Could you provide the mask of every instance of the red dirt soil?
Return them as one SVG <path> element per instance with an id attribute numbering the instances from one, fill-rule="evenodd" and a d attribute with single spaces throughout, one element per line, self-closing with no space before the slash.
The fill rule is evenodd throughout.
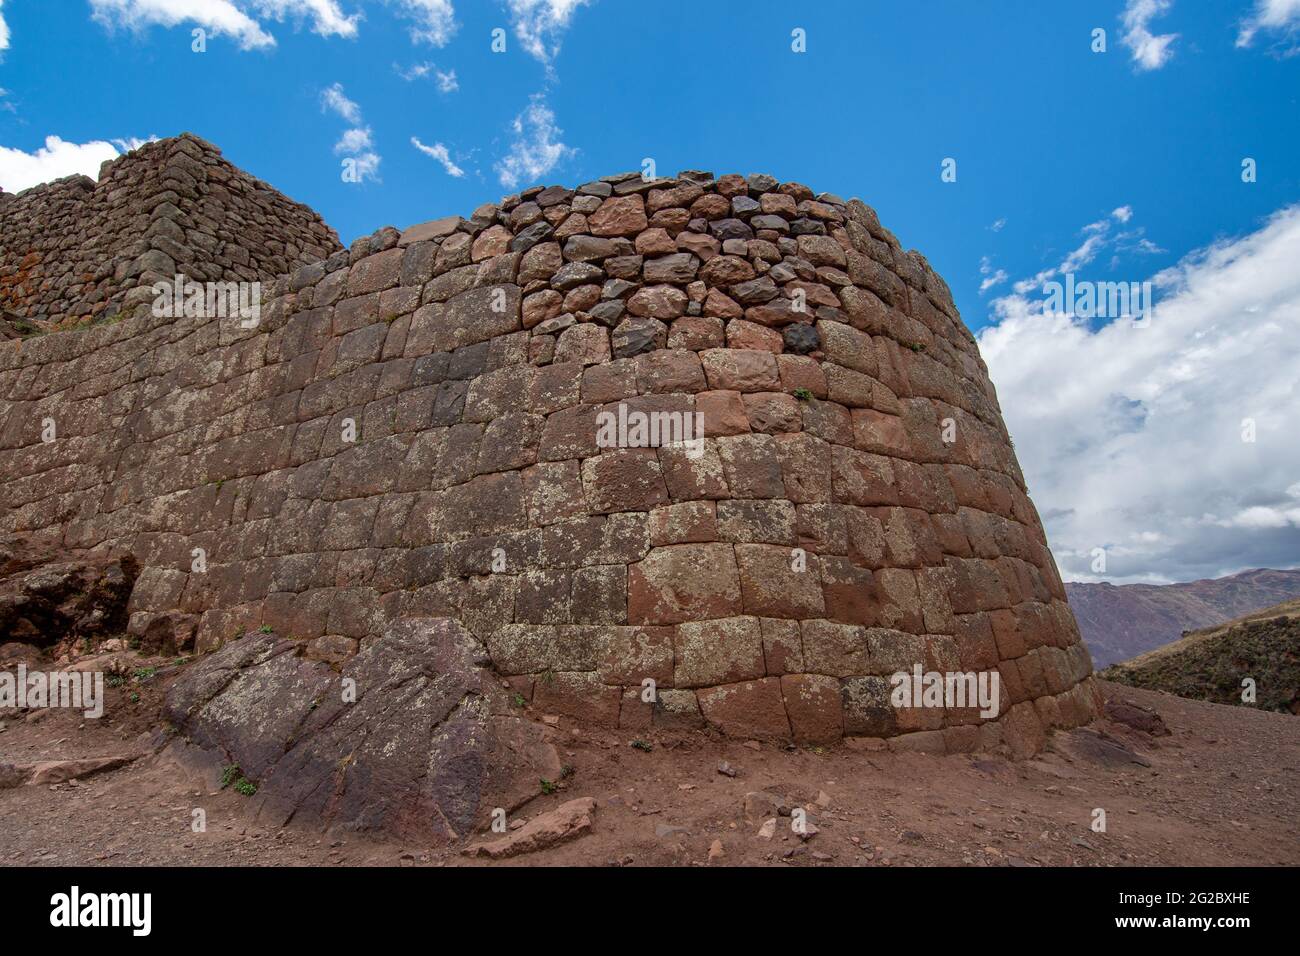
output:
<path id="1" fill-rule="evenodd" d="M 572 771 L 552 794 L 540 795 L 514 815 L 524 821 L 576 797 L 591 796 L 598 803 L 591 833 L 544 850 L 492 863 L 466 857 L 459 846 L 439 848 L 398 844 L 366 833 L 322 833 L 303 824 L 272 829 L 252 819 L 250 799 L 155 756 L 75 782 L 0 789 L 0 865 L 709 865 L 737 865 L 1000 866 L 1295 865 L 1300 862 L 1300 721 L 1295 717 L 1222 706 L 1103 683 L 1106 698 L 1127 700 L 1160 713 L 1172 735 L 1155 737 L 1111 720 L 1053 736 L 1046 752 L 1022 763 L 985 755 L 934 756 L 835 748 L 796 748 L 696 734 L 649 734 L 650 751 L 633 748 L 628 736 L 561 725 L 558 750 Z M 104 718 L 86 721 L 75 711 L 0 714 L 0 764 L 147 752 L 162 694 L 172 675 L 165 668 L 155 677 L 109 690 Z M 803 807 L 818 833 L 805 841 L 792 831 L 790 816 L 779 816 L 771 840 L 756 835 L 769 812 L 746 820 L 746 793 L 765 790 L 787 806 Z M 206 811 L 207 832 L 191 832 L 193 809 Z M 1106 832 L 1091 829 L 1095 808 L 1106 810 Z M 718 772 L 724 762 L 735 775 Z"/>

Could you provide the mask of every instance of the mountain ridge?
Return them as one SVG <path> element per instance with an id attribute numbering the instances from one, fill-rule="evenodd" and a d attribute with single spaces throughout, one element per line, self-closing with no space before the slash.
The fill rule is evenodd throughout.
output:
<path id="1" fill-rule="evenodd" d="M 1221 577 L 1165 585 L 1092 583 L 1065 583 L 1068 600 L 1098 669 L 1130 659 L 1180 638 L 1185 631 L 1215 626 L 1300 596 L 1300 571 L 1259 568 Z"/>

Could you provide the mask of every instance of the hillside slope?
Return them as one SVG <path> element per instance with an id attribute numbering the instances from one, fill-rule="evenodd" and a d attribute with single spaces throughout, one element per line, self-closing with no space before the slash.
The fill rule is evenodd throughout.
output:
<path id="1" fill-rule="evenodd" d="M 1255 681 L 1257 697 L 1254 708 L 1300 715 L 1300 600 L 1293 600 L 1224 624 L 1191 632 L 1179 640 L 1103 671 L 1103 678 L 1140 688 L 1169 692 L 1179 696 L 1225 704 L 1242 704 L 1242 680 L 1249 677 Z"/>
<path id="2" fill-rule="evenodd" d="M 1300 596 L 1300 570 L 1255 569 L 1224 577 L 1167 585 L 1114 585 L 1107 583 L 1066 583 L 1069 602 L 1097 669 L 1132 658 L 1178 639 L 1185 631 L 1215 626 Z"/>

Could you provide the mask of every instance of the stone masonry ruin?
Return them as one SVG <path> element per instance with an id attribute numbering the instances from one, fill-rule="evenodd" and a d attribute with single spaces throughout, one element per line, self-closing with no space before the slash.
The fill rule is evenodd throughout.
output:
<path id="1" fill-rule="evenodd" d="M 938 752 L 1040 748 L 1045 730 L 1090 722 L 1099 706 L 1090 666 L 983 363 L 943 281 L 917 252 L 905 252 L 868 206 L 768 177 L 691 173 L 647 182 L 634 172 L 578 186 L 531 188 L 471 214 L 378 231 L 344 249 L 318 216 L 230 166 L 214 147 L 186 133 L 106 163 L 99 182 L 64 180 L 0 199 L 0 310 L 49 327 L 89 326 L 0 342 L 0 531 L 61 552 L 130 553 L 140 570 L 129 604 L 131 634 L 209 652 L 262 626 L 302 644 L 304 654 L 341 664 L 406 619 L 454 618 L 487 649 L 493 670 L 539 713 L 621 729 L 697 728 L 809 744 L 860 736 Z M 261 280 L 261 322 L 153 315 L 151 284 L 173 278 Z M 891 707 L 888 675 L 920 666 L 927 672 L 999 672 L 1000 715 L 984 721 L 975 708 Z M 622 412 L 700 414 L 702 446 L 600 447 L 598 416 Z"/>
<path id="2" fill-rule="evenodd" d="M 193 136 L 185 136 L 150 144 L 102 166 L 98 183 L 85 176 L 72 176 L 25 190 L 19 198 L 0 191 L 0 309 L 21 320 L 45 320 L 57 328 L 120 315 L 155 299 L 149 288 L 154 281 L 171 281 L 178 272 L 195 281 L 222 280 L 264 281 L 330 255 L 341 248 L 336 235 L 312 209 L 292 201 L 225 161 L 216 149 Z"/>

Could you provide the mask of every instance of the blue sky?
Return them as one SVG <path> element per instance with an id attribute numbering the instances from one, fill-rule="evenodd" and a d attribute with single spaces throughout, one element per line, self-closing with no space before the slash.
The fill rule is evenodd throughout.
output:
<path id="1" fill-rule="evenodd" d="M 1176 369 L 1192 362 L 1205 382 L 1225 373 L 1233 351 L 1225 344 L 1208 366 L 1196 365 L 1208 331 L 1226 336 L 1222 310 L 1135 341 L 1095 320 L 1060 323 L 1040 307 L 1042 278 L 1070 271 L 1082 279 L 1137 281 L 1161 276 L 1156 295 L 1176 298 L 1242 258 L 1212 254 L 1226 243 L 1273 243 L 1249 261 L 1300 261 L 1290 226 L 1300 194 L 1300 0 L 1112 0 L 1108 2 L 749 2 L 589 0 L 18 0 L 0 0 L 0 186 L 81 164 L 92 176 L 101 159 L 132 140 L 192 131 L 219 145 L 230 160 L 321 212 L 345 242 L 376 229 L 459 213 L 533 183 L 576 183 L 655 161 L 661 174 L 687 168 L 772 174 L 869 203 L 906 246 L 920 249 L 949 282 L 966 322 L 979 333 L 1038 506 L 1048 517 L 1055 550 L 1068 576 L 1161 580 L 1300 561 L 1300 465 L 1300 456 L 1256 446 L 1231 481 L 1266 483 L 1228 501 L 1206 485 L 1155 530 L 1133 529 L 1152 508 L 1133 499 L 1097 504 L 1114 522 L 1082 517 L 1094 492 L 1079 486 L 1078 472 L 1131 454 L 1135 467 L 1173 449 L 1139 444 L 1202 398 L 1181 392 Z M 1069 374 L 1088 349 L 1114 348 L 1090 360 L 1145 354 L 1156 364 L 1107 383 L 1086 429 L 1078 407 L 1043 401 L 1044 373 Z M 1170 537 L 1181 521 L 1228 520 L 1257 506 L 1276 512 L 1246 536 L 1264 547 Z M 1286 276 L 1269 274 L 1246 287 L 1271 290 L 1251 329 L 1296 320 Z M 1255 396 L 1261 434 L 1282 445 L 1296 392 Z M 1166 538 L 1101 576 L 1085 567 L 1090 537 L 1117 557 L 1134 534 Z M 339 163 L 347 157 L 378 157 L 361 183 L 343 182 Z M 1274 361 L 1294 356 L 1295 334 L 1269 344 Z M 1167 467 L 1203 463 L 1211 451 L 1201 446 Z M 209 28 L 206 53 L 190 51 L 195 26 Z M 956 159 L 957 182 L 940 181 L 943 159 Z M 1257 162 L 1256 182 L 1241 181 L 1246 156 Z M 806 53 L 791 50 L 794 29 L 806 32 Z M 490 49 L 497 28 L 506 31 L 506 52 Z M 1092 51 L 1097 27 L 1106 32 L 1106 52 Z M 1085 337 L 1065 354 L 1063 330 Z"/>

